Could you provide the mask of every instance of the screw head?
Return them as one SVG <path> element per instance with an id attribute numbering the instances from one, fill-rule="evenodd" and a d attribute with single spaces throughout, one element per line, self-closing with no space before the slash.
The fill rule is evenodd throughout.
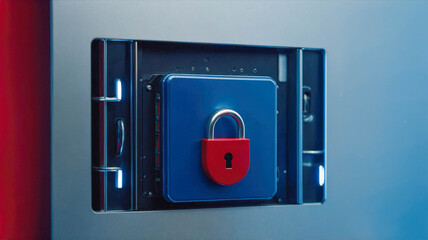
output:
<path id="1" fill-rule="evenodd" d="M 146 84 L 146 89 L 147 91 L 151 91 L 152 89 L 152 87 L 149 83 L 147 86 Z"/>

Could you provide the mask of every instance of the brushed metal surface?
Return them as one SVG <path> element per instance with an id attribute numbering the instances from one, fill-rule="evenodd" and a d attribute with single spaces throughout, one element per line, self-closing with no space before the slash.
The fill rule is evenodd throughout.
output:
<path id="1" fill-rule="evenodd" d="M 306 239 L 363 239 L 428 238 L 428 126 L 427 90 L 428 38 L 428 2 L 404 1 L 353 2 L 349 1 L 236 2 L 228 1 L 98 1 L 52 0 L 52 120 L 52 235 L 54 239 Z M 324 205 L 253 207 L 117 213 L 95 213 L 91 210 L 90 111 L 90 42 L 97 37 L 242 44 L 319 47 L 326 49 L 328 62 L 328 158 L 328 199 Z"/>

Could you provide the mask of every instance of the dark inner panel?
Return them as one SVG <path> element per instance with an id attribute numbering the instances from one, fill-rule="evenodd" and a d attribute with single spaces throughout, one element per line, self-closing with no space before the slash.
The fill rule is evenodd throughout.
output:
<path id="1" fill-rule="evenodd" d="M 309 87 L 310 91 L 310 97 L 309 114 L 313 116 L 313 120 L 309 122 L 304 123 L 303 128 L 303 140 L 304 138 L 303 147 L 304 150 L 323 150 L 324 139 L 319 137 L 313 137 L 316 136 L 322 136 L 324 129 L 324 108 L 323 104 L 324 94 L 323 67 L 319 63 L 323 61 L 323 56 L 321 52 L 311 51 L 304 51 L 303 56 L 303 87 Z"/>
<path id="2" fill-rule="evenodd" d="M 298 182 L 303 181 L 304 202 L 322 201 L 324 187 L 318 185 L 316 168 L 323 163 L 324 156 L 303 156 L 303 160 L 311 161 L 315 167 L 301 169 L 302 173 L 297 173 L 295 156 L 300 153 L 289 149 L 296 150 L 297 142 L 303 140 L 304 149 L 323 146 L 323 122 L 318 121 L 309 128 L 303 126 L 304 136 L 296 136 L 297 107 L 296 88 L 299 84 L 298 72 L 300 67 L 297 56 L 298 48 L 279 48 L 162 42 L 142 41 L 125 41 L 93 40 L 92 45 L 92 95 L 97 97 L 100 93 L 99 84 L 101 60 L 101 42 L 107 43 L 107 95 L 113 95 L 115 79 L 119 78 L 123 79 L 123 102 L 107 104 L 107 129 L 113 129 L 118 118 L 124 120 L 126 136 L 124 150 L 123 161 L 118 161 L 116 156 L 107 151 L 108 167 L 119 167 L 123 169 L 123 189 L 114 188 L 116 173 L 112 172 L 105 175 L 100 175 L 93 172 L 92 188 L 93 206 L 94 210 L 103 210 L 105 206 L 100 198 L 107 190 L 108 210 L 135 210 L 145 210 L 214 207 L 225 207 L 276 204 L 289 204 L 296 203 Z M 277 105 L 278 110 L 277 121 L 277 157 L 278 177 L 277 194 L 270 200 L 185 203 L 169 203 L 162 197 L 162 161 L 159 146 L 162 140 L 159 127 L 163 117 L 157 114 L 160 110 L 160 78 L 169 73 L 223 75 L 237 75 L 268 76 L 274 79 L 278 84 Z M 308 85 L 314 89 L 311 96 L 314 103 L 311 107 L 318 120 L 323 119 L 323 68 L 323 53 L 319 50 L 303 50 L 303 86 Z M 100 129 L 97 124 L 101 121 L 99 103 L 92 102 L 92 141 L 93 167 L 99 166 L 100 158 Z M 107 146 L 114 146 L 114 132 L 107 131 Z M 279 55 L 286 58 L 285 65 L 279 66 Z M 103 179 L 107 180 L 107 188 L 103 188 Z M 279 74 L 286 77 L 279 81 Z M 133 66 L 135 58 L 135 53 L 137 65 Z M 133 48 L 138 44 L 137 52 Z"/>

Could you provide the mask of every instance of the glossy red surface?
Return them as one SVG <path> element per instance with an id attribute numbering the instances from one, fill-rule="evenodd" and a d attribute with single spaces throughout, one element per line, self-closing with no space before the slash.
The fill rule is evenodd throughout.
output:
<path id="1" fill-rule="evenodd" d="M 34 0 L 0 0 L 0 108 L 0 224 L 0 239 L 50 239 L 50 234 L 50 1 Z"/>
<path id="2" fill-rule="evenodd" d="M 246 175 L 250 166 L 250 143 L 249 139 L 243 138 L 218 138 L 216 139 L 202 139 L 202 150 L 201 163 L 204 171 L 208 178 L 217 183 L 223 185 L 232 185 L 242 180 Z M 231 168 L 227 167 L 225 154 L 230 154 L 231 158 Z"/>

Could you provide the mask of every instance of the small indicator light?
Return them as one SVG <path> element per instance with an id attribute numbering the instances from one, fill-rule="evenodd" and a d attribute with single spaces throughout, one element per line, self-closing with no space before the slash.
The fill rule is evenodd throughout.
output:
<path id="1" fill-rule="evenodd" d="M 120 189 L 123 187 L 122 181 L 123 173 L 122 175 L 122 170 L 118 170 L 117 173 L 117 182 L 116 187 Z"/>
<path id="2" fill-rule="evenodd" d="M 320 165 L 319 168 L 319 186 L 323 186 L 325 181 L 325 171 L 324 167 Z"/>

